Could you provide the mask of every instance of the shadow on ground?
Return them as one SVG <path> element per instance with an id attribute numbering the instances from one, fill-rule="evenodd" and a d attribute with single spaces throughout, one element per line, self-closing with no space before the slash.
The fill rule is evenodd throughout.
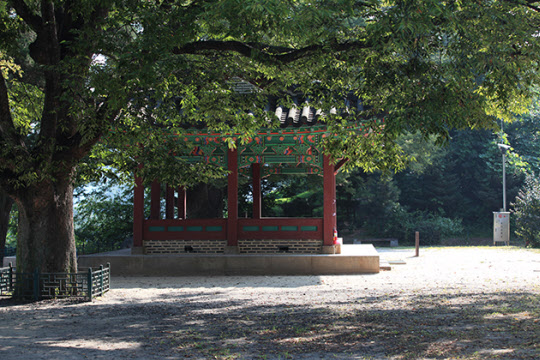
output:
<path id="1" fill-rule="evenodd" d="M 460 358 L 475 359 L 537 359 L 540 354 L 539 336 L 540 298 L 538 294 L 524 292 L 518 293 L 499 292 L 495 293 L 455 293 L 431 295 L 402 295 L 358 296 L 345 302 L 322 303 L 311 306 L 279 304 L 268 298 L 268 305 L 251 306 L 249 301 L 239 301 L 209 296 L 162 297 L 151 303 L 111 304 L 66 302 L 58 301 L 52 304 L 46 302 L 20 306 L 8 300 L 0 301 L 9 319 L 0 322 L 0 359 L 47 358 L 77 359 L 82 358 L 119 358 L 156 359 L 171 358 L 214 359 L 321 359 L 334 358 L 345 359 L 380 358 L 409 359 L 427 358 L 432 359 Z"/>
<path id="2" fill-rule="evenodd" d="M 310 286 L 316 286 L 321 284 L 321 277 L 313 275 L 306 276 L 298 275 L 282 275 L 260 276 L 254 275 L 252 276 L 203 276 L 165 277 L 117 277 L 113 276 L 111 281 L 115 289 L 134 289 L 138 288 L 175 289 L 209 289 L 217 287 L 228 288 L 294 288 Z M 375 276 L 378 274 L 362 274 L 362 276 Z M 118 282 L 115 281 L 121 278 Z"/>

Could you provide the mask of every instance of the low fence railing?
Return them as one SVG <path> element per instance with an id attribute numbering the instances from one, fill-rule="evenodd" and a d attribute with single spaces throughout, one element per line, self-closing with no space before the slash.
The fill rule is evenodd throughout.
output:
<path id="1" fill-rule="evenodd" d="M 323 239 L 323 218 L 266 218 L 256 219 L 242 218 L 238 220 L 238 239 L 296 239 Z"/>
<path id="2" fill-rule="evenodd" d="M 227 238 L 227 219 L 168 219 L 160 220 L 154 219 L 144 220 L 143 233 L 143 239 L 148 240 L 180 240 L 187 239 L 192 240 L 196 239 L 213 240 L 223 240 Z"/>
<path id="3" fill-rule="evenodd" d="M 105 268 L 102 264 L 99 269 L 95 269 L 89 268 L 85 271 L 81 271 L 76 273 L 40 273 L 37 269 L 32 273 L 21 273 L 17 272 L 15 267 L 10 266 L 4 268 L 0 268 L 0 296 L 11 296 L 17 299 L 26 300 L 36 300 L 62 298 L 83 298 L 90 301 L 95 297 L 102 295 L 110 289 L 110 262 Z"/>

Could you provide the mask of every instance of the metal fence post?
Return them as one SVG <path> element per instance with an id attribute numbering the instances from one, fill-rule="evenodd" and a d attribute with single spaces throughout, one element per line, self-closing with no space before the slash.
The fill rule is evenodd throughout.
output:
<path id="1" fill-rule="evenodd" d="M 88 290 L 88 300 L 91 301 L 92 301 L 93 285 L 92 272 L 92 268 L 89 268 L 88 271 L 88 280 L 87 278 L 88 284 L 87 288 Z"/>
<path id="2" fill-rule="evenodd" d="M 9 274 L 8 287 L 7 291 L 12 292 L 14 291 L 13 286 L 13 267 L 11 261 L 9 264 Z"/>
<path id="3" fill-rule="evenodd" d="M 111 265 L 109 261 L 107 264 L 107 269 L 108 285 L 108 290 L 110 290 L 111 284 Z"/>
<path id="4" fill-rule="evenodd" d="M 103 265 L 100 265 L 100 290 L 99 292 L 101 297 L 103 294 L 103 277 L 104 269 Z"/>
<path id="5" fill-rule="evenodd" d="M 35 301 L 38 301 L 40 297 L 40 283 L 39 285 L 40 279 L 40 273 L 38 268 L 35 268 L 33 276 L 33 296 Z"/>
<path id="6" fill-rule="evenodd" d="M 415 233 L 415 257 L 419 257 L 419 233 L 417 230 Z"/>

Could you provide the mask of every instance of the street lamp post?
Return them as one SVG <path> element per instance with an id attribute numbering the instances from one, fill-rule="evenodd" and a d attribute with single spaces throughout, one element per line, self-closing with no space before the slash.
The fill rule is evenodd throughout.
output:
<path id="1" fill-rule="evenodd" d="M 502 208 L 503 212 L 506 212 L 506 180 L 505 169 L 506 157 L 506 153 L 510 148 L 510 146 L 505 144 L 498 144 L 499 149 L 501 150 L 502 156 L 502 163 L 503 193 L 503 206 Z"/>
<path id="2" fill-rule="evenodd" d="M 505 169 L 506 157 L 506 153 L 510 148 L 510 146 L 503 144 L 498 144 L 498 148 L 499 148 L 502 154 L 503 172 L 502 174 L 503 178 L 503 206 L 500 212 L 494 212 L 494 238 L 493 236 L 494 246 L 498 242 L 503 242 L 507 245 L 509 245 L 510 235 L 509 213 L 506 210 L 506 178 Z"/>

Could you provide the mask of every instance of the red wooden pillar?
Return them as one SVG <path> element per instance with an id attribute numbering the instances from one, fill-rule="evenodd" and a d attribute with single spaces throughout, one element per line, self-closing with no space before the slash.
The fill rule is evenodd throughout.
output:
<path id="1" fill-rule="evenodd" d="M 134 198 L 133 228 L 133 247 L 142 248 L 143 244 L 143 238 L 144 216 L 144 190 L 143 181 L 141 177 L 137 176 L 135 177 Z"/>
<path id="2" fill-rule="evenodd" d="M 150 215 L 150 219 L 160 219 L 160 197 L 161 187 L 159 181 L 155 180 L 154 180 L 151 185 L 151 196 Z"/>
<path id="3" fill-rule="evenodd" d="M 187 200 L 186 191 L 184 187 L 179 187 L 178 190 L 178 198 L 177 202 L 178 210 L 178 219 L 186 219 L 187 209 Z"/>
<path id="4" fill-rule="evenodd" d="M 166 219 L 173 219 L 174 217 L 174 189 L 167 185 L 166 188 L 166 200 L 165 215 Z"/>
<path id="5" fill-rule="evenodd" d="M 253 201 L 253 212 L 252 219 L 260 219 L 262 216 L 262 207 L 261 184 L 261 163 L 253 163 L 252 166 L 252 173 Z"/>
<path id="6" fill-rule="evenodd" d="M 336 193 L 335 170 L 334 166 L 330 162 L 330 158 L 326 154 L 323 158 L 323 192 L 324 196 L 323 203 L 323 245 L 328 246 L 333 245 L 333 231 L 337 228 L 336 213 Z"/>
<path id="7" fill-rule="evenodd" d="M 237 246 L 238 242 L 238 230 L 237 226 L 238 220 L 238 166 L 237 149 L 228 149 L 228 168 L 229 172 L 228 179 L 228 208 L 227 231 L 227 246 Z"/>

